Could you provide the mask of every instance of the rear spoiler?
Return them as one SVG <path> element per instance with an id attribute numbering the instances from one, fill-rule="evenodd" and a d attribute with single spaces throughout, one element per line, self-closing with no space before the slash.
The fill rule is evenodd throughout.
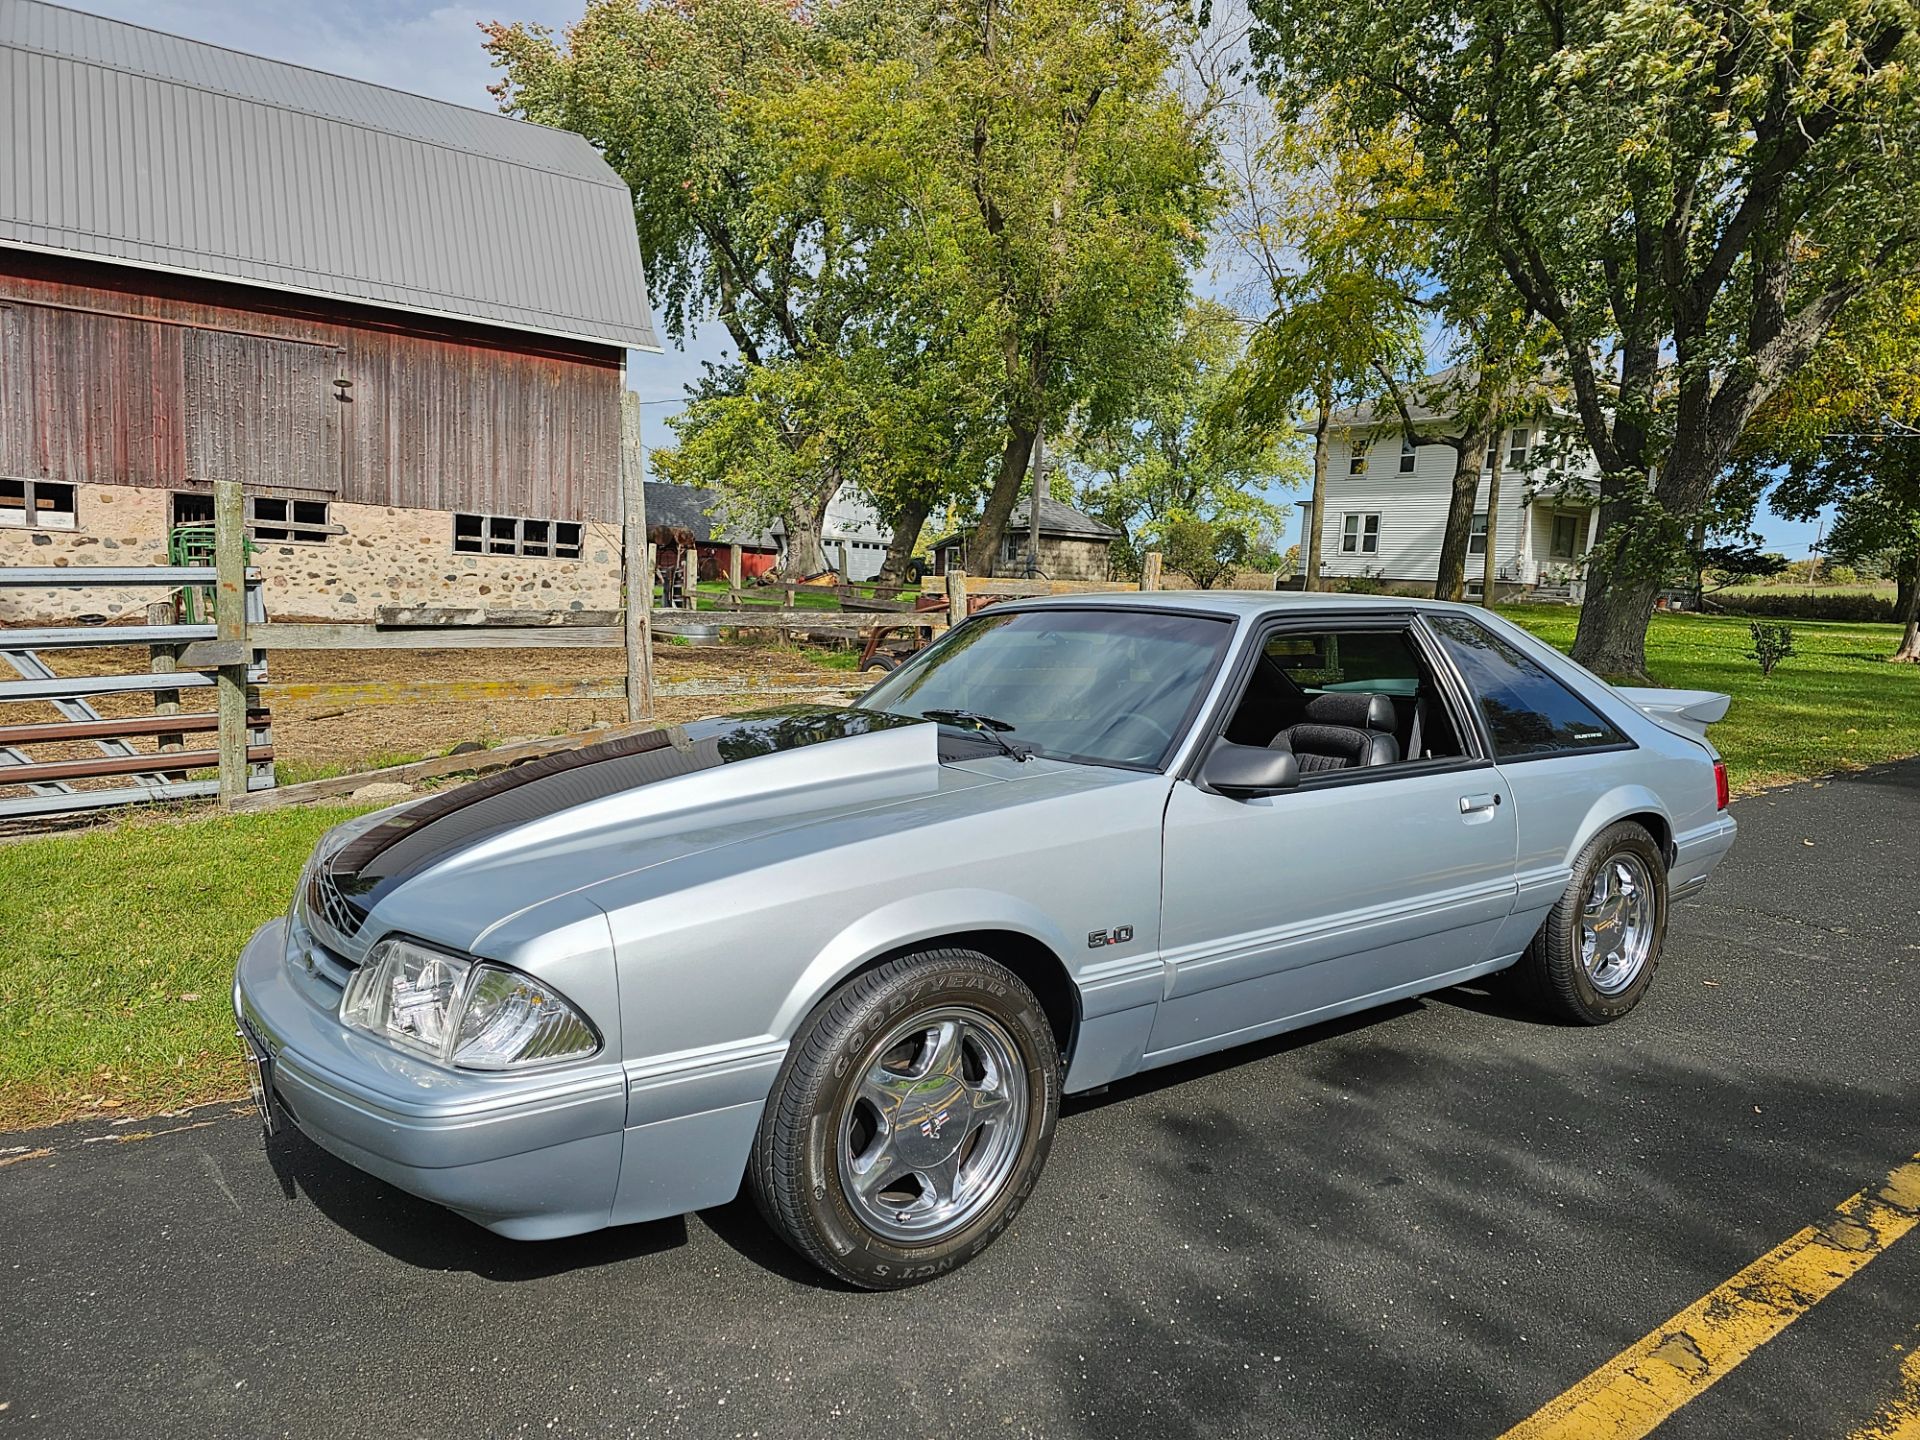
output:
<path id="1" fill-rule="evenodd" d="M 1724 718 L 1730 705 L 1730 697 L 1722 693 L 1677 689 L 1616 687 L 1620 695 L 1643 712 L 1670 725 L 1704 737 L 1708 726 Z"/>

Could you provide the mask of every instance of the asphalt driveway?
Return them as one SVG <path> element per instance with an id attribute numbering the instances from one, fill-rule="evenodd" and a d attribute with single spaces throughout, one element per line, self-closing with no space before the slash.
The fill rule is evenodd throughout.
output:
<path id="1" fill-rule="evenodd" d="M 1650 1000 L 1628 1022 L 1595 1031 L 1541 1024 L 1485 992 L 1455 991 L 1152 1076 L 1069 1106 L 1035 1202 L 982 1261 L 932 1286 L 878 1297 L 829 1288 L 770 1239 L 746 1202 L 686 1219 L 534 1246 L 504 1241 L 344 1167 L 293 1135 L 263 1154 L 255 1121 L 232 1106 L 121 1126 L 88 1124 L 0 1139 L 0 1436 L 609 1435 L 1496 1436 L 1920 1147 L 1920 761 L 1740 801 L 1741 843 L 1712 888 L 1679 910 Z M 1903 1351 L 1920 1346 L 1920 1237 L 1895 1245 L 1658 1429 L 1661 1437 L 1850 1436 L 1900 1393 Z"/>

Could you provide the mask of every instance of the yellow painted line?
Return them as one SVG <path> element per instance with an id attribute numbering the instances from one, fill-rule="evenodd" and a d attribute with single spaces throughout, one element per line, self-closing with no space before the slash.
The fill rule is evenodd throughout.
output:
<path id="1" fill-rule="evenodd" d="M 1902 1392 L 1879 1411 L 1872 1421 L 1850 1433 L 1848 1440 L 1920 1440 L 1920 1342 L 1908 1353 L 1900 1368 Z"/>
<path id="2" fill-rule="evenodd" d="M 1821 1222 L 1803 1229 L 1602 1366 L 1502 1436 L 1500 1440 L 1638 1440 L 1720 1380 L 1920 1222 L 1920 1156 L 1913 1157 L 1875 1185 L 1852 1196 Z"/>

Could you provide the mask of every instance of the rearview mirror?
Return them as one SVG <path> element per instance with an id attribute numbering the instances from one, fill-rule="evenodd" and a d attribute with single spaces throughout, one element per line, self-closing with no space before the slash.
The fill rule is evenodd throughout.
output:
<path id="1" fill-rule="evenodd" d="M 1240 745 L 1221 740 L 1214 746 L 1202 768 L 1199 779 L 1210 789 L 1233 798 L 1244 798 L 1294 788 L 1301 782 L 1297 758 L 1290 750 Z"/>

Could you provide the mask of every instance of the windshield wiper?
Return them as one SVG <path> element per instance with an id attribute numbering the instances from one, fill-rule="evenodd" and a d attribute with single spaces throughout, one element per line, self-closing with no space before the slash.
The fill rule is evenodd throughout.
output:
<path id="1" fill-rule="evenodd" d="M 1024 762 L 1031 757 L 1031 750 L 1011 743 L 1003 737 L 1017 728 L 1013 724 L 965 709 L 930 709 L 922 712 L 925 718 L 958 726 L 991 740 L 1004 754 L 1017 761 Z"/>

